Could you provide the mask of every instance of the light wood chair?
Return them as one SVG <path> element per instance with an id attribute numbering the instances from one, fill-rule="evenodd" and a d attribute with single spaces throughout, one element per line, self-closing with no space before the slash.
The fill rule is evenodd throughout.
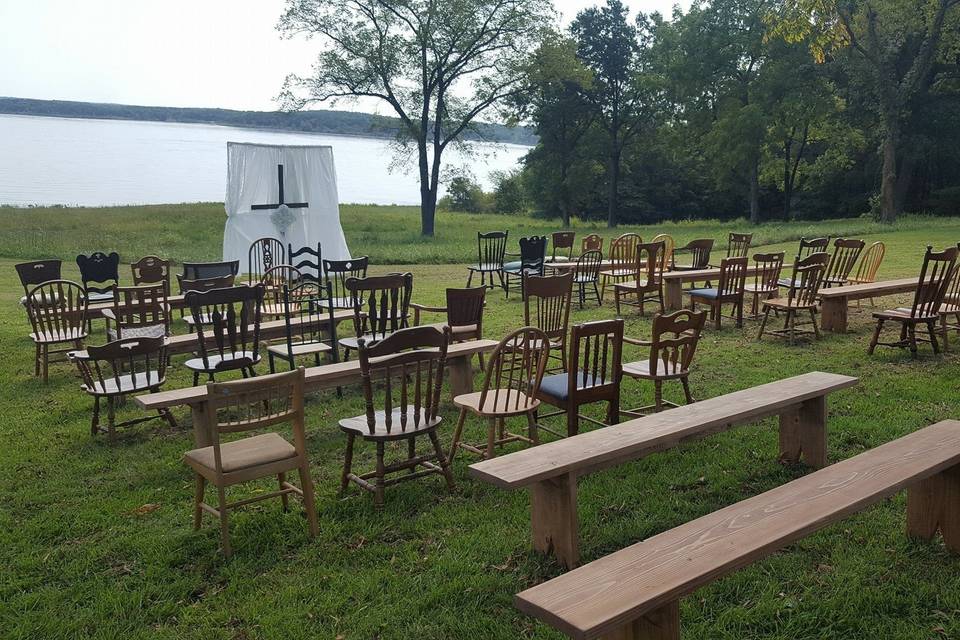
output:
<path id="1" fill-rule="evenodd" d="M 170 309 L 168 301 L 168 283 L 161 281 L 152 284 L 129 287 L 116 287 L 113 291 L 113 306 L 101 311 L 106 323 L 106 331 L 109 342 L 124 338 L 153 337 L 160 338 L 170 336 Z"/>
<path id="2" fill-rule="evenodd" d="M 550 371 L 562 370 L 566 371 L 566 355 L 570 305 L 572 294 L 573 273 L 569 271 L 555 276 L 527 276 L 524 282 L 524 325 L 535 327 L 546 333 L 549 343 L 549 359 L 556 360 L 559 364 Z"/>
<path id="3" fill-rule="evenodd" d="M 449 490 L 454 489 L 454 482 L 437 433 L 442 420 L 439 409 L 447 349 L 451 336 L 448 328 L 415 327 L 401 330 L 373 344 L 360 339 L 358 349 L 366 411 L 364 415 L 339 420 L 340 429 L 348 436 L 340 492 L 345 491 L 351 481 L 374 495 L 374 505 L 383 506 L 385 487 L 432 474 L 443 475 Z M 376 444 L 376 465 L 374 471 L 358 474 L 352 472 L 355 439 L 359 438 Z M 386 445 L 391 442 L 407 442 L 407 457 L 388 464 L 385 459 Z M 417 438 L 429 438 L 432 450 L 425 454 L 416 454 Z M 375 391 L 374 384 L 383 386 L 382 396 Z"/>
<path id="4" fill-rule="evenodd" d="M 748 257 L 723 257 L 720 267 L 720 275 L 718 287 L 694 288 L 689 290 L 691 310 L 695 310 L 698 302 L 705 304 L 710 307 L 710 317 L 718 331 L 721 327 L 722 305 L 729 302 L 734 306 L 730 317 L 735 318 L 737 328 L 741 328 L 743 324 L 743 313 Z"/>
<path id="5" fill-rule="evenodd" d="M 345 287 L 350 296 L 355 336 L 342 337 L 338 342 L 344 350 L 344 360 L 348 359 L 350 351 L 358 350 L 359 339 L 364 339 L 370 345 L 401 329 L 408 327 L 410 298 L 412 293 L 413 277 L 409 272 L 359 278 L 348 278 L 345 283 Z"/>
<path id="6" fill-rule="evenodd" d="M 613 286 L 617 314 L 621 314 L 621 305 L 633 306 L 639 310 L 640 316 L 644 315 L 644 307 L 646 302 L 656 302 L 659 306 L 660 313 L 664 308 L 663 276 L 665 246 L 663 242 L 641 243 L 636 246 L 635 263 L 633 268 L 634 280 L 626 282 L 617 282 Z"/>
<path id="7" fill-rule="evenodd" d="M 604 240 L 603 238 L 597 234 L 590 234 L 581 239 L 581 254 L 591 251 L 599 251 L 602 255 Z"/>
<path id="8" fill-rule="evenodd" d="M 665 407 L 677 407 L 675 403 L 663 400 L 662 387 L 665 381 L 677 380 L 681 383 L 687 405 L 694 402 L 689 385 L 689 377 L 692 364 L 706 318 L 706 312 L 683 310 L 666 314 L 659 314 L 653 318 L 652 339 L 648 341 L 624 337 L 624 342 L 632 345 L 650 348 L 646 359 L 627 363 L 622 366 L 622 374 L 637 380 L 652 381 L 654 385 L 654 404 L 632 409 L 622 410 L 620 413 L 636 417 L 647 415 L 650 411 L 659 412 Z"/>
<path id="9" fill-rule="evenodd" d="M 478 263 L 468 267 L 469 274 L 466 287 L 470 289 L 475 272 L 479 273 L 481 278 L 481 285 L 491 289 L 495 287 L 494 276 L 498 278 L 500 287 L 505 288 L 504 276 L 503 272 L 508 232 L 495 231 L 486 233 L 478 232 L 477 236 L 478 256 Z"/>
<path id="10" fill-rule="evenodd" d="M 142 258 L 131 265 L 132 278 L 134 286 L 162 283 L 166 283 L 168 292 L 170 290 L 171 280 L 171 262 L 156 256 L 150 255 Z"/>
<path id="11" fill-rule="evenodd" d="M 541 428 L 546 429 L 541 423 L 543 419 L 559 415 L 566 415 L 566 436 L 578 434 L 580 418 L 603 427 L 619 422 L 620 388 L 622 369 L 621 354 L 622 350 L 624 323 L 622 319 L 591 322 L 573 326 L 571 330 L 568 372 L 545 376 L 542 380 L 536 398 L 562 410 L 537 416 L 536 421 Z M 603 401 L 608 403 L 607 422 L 603 423 L 578 413 L 582 405 Z"/>
<path id="12" fill-rule="evenodd" d="M 263 376 L 253 379 L 207 384 L 213 445 L 189 451 L 184 455 L 184 461 L 195 473 L 194 529 L 199 530 L 204 512 L 219 518 L 222 550 L 227 558 L 232 555 L 229 531 L 229 511 L 246 504 L 279 497 L 286 512 L 290 493 L 300 496 L 303 501 L 311 537 L 315 537 L 319 531 L 313 484 L 310 474 L 304 426 L 304 371 L 302 367 L 294 371 Z M 226 490 L 230 486 L 272 476 L 277 478 L 278 490 L 231 503 L 227 502 Z M 224 435 L 251 432 L 275 427 L 287 423 L 292 427 L 293 443 L 274 431 L 223 442 Z M 205 490 L 208 482 L 217 489 L 217 507 L 205 502 Z M 286 473 L 295 470 L 299 473 L 300 487 L 287 482 Z"/>
<path id="13" fill-rule="evenodd" d="M 664 242 L 663 263 L 662 271 L 666 272 L 670 270 L 673 260 L 673 256 L 675 249 L 675 240 L 670 234 L 658 234 L 651 239 L 651 243 Z"/>
<path id="14" fill-rule="evenodd" d="M 601 252 L 597 250 L 589 250 L 579 255 L 574 272 L 573 283 L 577 286 L 578 292 L 578 302 L 581 309 L 586 301 L 587 287 L 592 287 L 599 307 L 602 303 L 598 286 L 599 276 L 602 266 L 603 257 Z"/>
<path id="15" fill-rule="evenodd" d="M 819 340 L 820 334 L 816 316 L 817 312 L 817 297 L 830 255 L 825 252 L 811 254 L 804 258 L 797 256 L 789 282 L 794 284 L 788 288 L 787 298 L 772 298 L 762 302 L 764 313 L 759 331 L 758 340 L 763 338 L 770 311 L 784 312 L 785 316 L 783 329 L 768 332 L 787 339 L 793 345 L 798 336 L 813 333 Z M 798 316 L 805 311 L 810 315 L 810 322 L 800 322 Z M 801 328 L 807 325 L 812 325 L 812 331 Z"/>
<path id="16" fill-rule="evenodd" d="M 278 239 L 271 237 L 262 237 L 252 242 L 248 250 L 248 268 L 247 272 L 248 284 L 260 283 L 264 275 L 273 267 L 286 264 L 284 244 Z"/>
<path id="17" fill-rule="evenodd" d="M 756 266 L 753 281 L 745 284 L 745 293 L 753 293 L 750 318 L 754 320 L 759 318 L 760 304 L 761 300 L 778 297 L 779 289 L 778 283 L 781 274 L 785 256 L 784 252 L 756 254 L 752 257 Z"/>
<path id="18" fill-rule="evenodd" d="M 885 243 L 878 241 L 873 243 L 861 254 L 861 258 L 854 275 L 848 278 L 848 284 L 864 284 L 876 282 L 877 273 L 882 263 L 885 253 Z M 871 306 L 875 305 L 872 297 L 870 300 Z M 860 301 L 858 298 L 857 302 L 858 308 L 860 305 Z"/>
<path id="19" fill-rule="evenodd" d="M 41 377 L 46 384 L 48 380 L 48 372 L 51 354 L 64 354 L 63 358 L 55 361 L 66 361 L 66 353 L 74 349 L 82 349 L 84 339 L 88 336 L 88 325 L 86 316 L 88 299 L 84 288 L 75 282 L 64 280 L 52 280 L 32 287 L 26 295 L 25 306 L 32 329 L 30 336 L 35 345 L 35 377 Z"/>
<path id="20" fill-rule="evenodd" d="M 822 287 L 827 288 L 846 285 L 849 280 L 850 274 L 858 258 L 865 246 L 864 240 L 837 238 L 834 243 L 834 250 L 824 275 Z"/>
<path id="21" fill-rule="evenodd" d="M 637 246 L 642 243 L 642 237 L 635 233 L 625 233 L 612 241 L 608 258 L 609 264 L 600 271 L 601 285 L 601 300 L 605 299 L 605 292 L 608 282 L 616 283 L 636 279 L 636 266 Z"/>
<path id="22" fill-rule="evenodd" d="M 269 267 L 259 280 L 264 289 L 264 302 L 261 315 L 268 317 L 277 318 L 283 317 L 286 310 L 284 302 L 284 289 L 292 289 L 305 280 L 302 273 L 298 268 L 285 264 Z"/>
<path id="23" fill-rule="evenodd" d="M 939 311 L 940 322 L 939 333 L 943 340 L 943 347 L 945 352 L 949 350 L 949 333 L 952 331 L 960 332 L 960 266 L 956 266 Z"/>
<path id="24" fill-rule="evenodd" d="M 285 324 L 284 342 L 267 346 L 267 352 L 270 372 L 274 374 L 277 359 L 287 362 L 291 371 L 296 368 L 296 358 L 313 356 L 315 366 L 321 365 L 320 355 L 326 354 L 333 363 L 340 361 L 333 307 L 329 303 L 332 292 L 330 282 L 322 286 L 314 281 L 307 281 L 291 287 L 285 283 L 282 288 L 283 308 L 282 316 Z"/>
<path id="25" fill-rule="evenodd" d="M 211 383 L 217 373 L 240 369 L 244 377 L 256 375 L 254 368 L 261 360 L 259 351 L 261 316 L 264 290 L 262 285 L 210 290 L 206 292 L 190 291 L 186 293 L 186 303 L 190 308 L 198 338 L 197 356 L 186 361 L 183 365 L 193 372 L 193 385 L 199 384 L 199 375 L 206 374 Z"/>
<path id="26" fill-rule="evenodd" d="M 414 326 L 432 326 L 442 330 L 443 326 L 449 326 L 451 333 L 452 342 L 464 342 L 483 338 L 483 319 L 485 304 L 486 287 L 482 286 L 468 289 L 451 288 L 445 289 L 446 305 L 442 307 L 430 306 L 413 303 L 409 305 L 414 311 Z M 446 323 L 422 324 L 422 317 L 423 313 L 441 313 L 446 314 Z M 484 369 L 484 358 L 482 353 L 478 353 L 480 368 Z"/>
<path id="27" fill-rule="evenodd" d="M 460 411 L 451 446 L 449 461 L 453 462 L 459 448 L 488 459 L 495 457 L 497 447 L 511 442 L 522 441 L 534 445 L 539 444 L 539 435 L 535 415 L 541 403 L 537 396 L 547 363 L 549 351 L 549 340 L 544 332 L 534 327 L 525 327 L 513 332 L 501 340 L 490 356 L 481 391 L 460 395 L 454 398 L 454 404 Z M 472 444 L 461 441 L 465 422 L 468 412 L 488 421 L 486 444 Z M 521 416 L 526 416 L 528 432 L 526 436 L 515 434 L 505 430 L 505 420 Z"/>

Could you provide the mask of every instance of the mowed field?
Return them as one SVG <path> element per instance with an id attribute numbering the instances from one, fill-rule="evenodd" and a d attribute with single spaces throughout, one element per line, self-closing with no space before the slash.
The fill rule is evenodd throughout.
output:
<path id="1" fill-rule="evenodd" d="M 118 250 L 125 264 L 152 252 L 179 261 L 218 258 L 222 236 L 222 204 L 167 207 L 1 210 L 5 231 L 0 238 L 0 567 L 0 638 L 394 639 L 559 638 L 553 631 L 517 612 L 512 594 L 561 573 L 555 562 L 530 550 L 528 497 L 475 482 L 467 476 L 468 455 L 458 455 L 454 468 L 457 490 L 448 494 L 439 476 L 388 488 L 382 511 L 356 488 L 337 496 L 345 441 L 336 420 L 363 412 L 360 388 L 314 394 L 307 399 L 307 433 L 320 520 L 320 536 L 310 541 L 299 501 L 284 514 L 277 499 L 240 510 L 232 517 L 233 559 L 220 555 L 217 522 L 208 517 L 199 533 L 191 530 L 192 477 L 180 457 L 192 444 L 189 410 L 176 411 L 178 429 L 155 420 L 120 433 L 115 441 L 89 435 L 91 400 L 80 391 L 78 374 L 66 364 L 53 365 L 48 385 L 33 377 L 33 352 L 14 264 L 25 258 L 62 257 L 67 278 L 78 278 L 73 258 L 79 251 Z M 681 603 L 685 639 L 960 639 L 960 557 L 949 554 L 940 542 L 921 544 L 904 537 L 904 500 L 902 494 L 703 589 Z M 792 346 L 772 338 L 756 340 L 757 322 L 705 330 L 691 383 L 700 400 L 816 369 L 858 376 L 861 385 L 831 396 L 829 403 L 829 459 L 842 460 L 944 418 L 960 418 L 960 350 L 937 358 L 926 348 L 917 360 L 890 348 L 867 357 L 872 308 L 851 310 L 850 332 Z M 776 420 L 766 420 L 584 478 L 580 483 L 581 552 L 585 562 L 808 473 L 809 468 L 778 464 Z M 477 230 L 509 229 L 511 237 L 556 230 L 552 222 L 513 216 L 440 215 L 436 241 L 419 239 L 417 211 L 411 208 L 344 206 L 343 223 L 352 254 L 371 256 L 375 272 L 409 270 L 414 274 L 414 301 L 440 304 L 446 286 L 464 286 Z M 916 275 L 927 243 L 940 248 L 960 241 L 960 219 L 906 217 L 892 229 L 861 219 L 758 227 L 756 245 L 792 252 L 800 235 L 850 235 L 888 243 L 880 279 Z M 523 302 L 496 291 L 489 293 L 484 329 L 494 339 L 522 325 Z M 683 243 L 695 237 L 715 237 L 723 247 L 727 231 L 748 229 L 743 221 L 682 223 L 635 229 L 646 239 L 663 230 Z M 653 387 L 628 380 L 623 382 L 623 407 L 649 404 Z M 571 323 L 615 316 L 611 300 L 602 307 L 573 308 Z M 449 444 L 456 412 L 445 392 L 440 439 Z M 191 384 L 181 356 L 175 357 L 167 389 Z M 626 315 L 628 336 L 649 337 L 651 319 Z M 273 481 L 237 488 L 234 499 L 273 490 Z M 373 447 L 359 445 L 355 468 L 372 466 Z M 91 344 L 106 341 L 102 322 L 95 322 Z M 910 301 L 902 296 L 876 300 L 885 307 Z M 131 418 L 139 411 L 129 400 L 118 417 Z M 467 435 L 480 438 L 482 424 L 471 419 Z M 625 359 L 643 358 L 638 347 L 626 347 Z M 679 402 L 683 393 L 668 385 L 666 398 Z M 577 224 L 578 238 L 594 228 Z"/>

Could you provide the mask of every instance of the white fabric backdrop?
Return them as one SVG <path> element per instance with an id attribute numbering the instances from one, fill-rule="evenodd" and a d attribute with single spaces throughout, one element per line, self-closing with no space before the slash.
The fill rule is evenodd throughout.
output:
<path id="1" fill-rule="evenodd" d="M 262 237 L 277 237 L 286 246 L 288 242 L 296 249 L 302 246 L 321 244 L 323 259 L 347 259 L 351 258 L 340 223 L 336 178 L 332 146 L 285 146 L 227 142 L 228 174 L 225 206 L 227 217 L 223 242 L 223 260 L 240 260 L 240 272 L 245 273 L 248 268 L 248 250 L 253 241 Z M 286 202 L 308 202 L 307 208 L 290 208 L 294 221 L 282 236 L 271 219 L 274 209 L 251 211 L 251 205 L 278 203 L 277 164 L 284 164 L 284 197 Z"/>

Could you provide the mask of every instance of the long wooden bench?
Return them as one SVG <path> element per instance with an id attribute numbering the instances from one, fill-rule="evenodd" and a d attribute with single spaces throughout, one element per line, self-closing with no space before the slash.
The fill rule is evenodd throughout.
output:
<path id="1" fill-rule="evenodd" d="M 855 300 L 870 299 L 883 296 L 915 292 L 918 286 L 919 278 L 914 277 L 894 280 L 883 281 L 823 289 L 820 293 L 821 303 L 821 328 L 825 331 L 842 333 L 847 331 L 848 323 L 848 308 L 849 302 Z"/>
<path id="2" fill-rule="evenodd" d="M 679 600 L 707 584 L 766 557 L 792 543 L 907 488 L 907 534 L 928 541 L 940 530 L 948 549 L 960 553 L 960 421 L 944 421 L 628 547 L 516 595 L 515 604 L 522 611 L 577 639 L 676 640 L 680 638 Z"/>
<path id="3" fill-rule="evenodd" d="M 658 413 L 474 464 L 468 470 L 473 477 L 505 489 L 530 488 L 533 545 L 536 550 L 554 554 L 559 562 L 566 567 L 577 566 L 579 559 L 579 544 L 577 502 L 577 478 L 595 471 L 633 461 L 691 440 L 774 415 L 780 415 L 779 434 L 780 458 L 785 461 L 803 461 L 816 468 L 826 466 L 826 398 L 829 393 L 858 384 L 858 378 L 822 372 L 812 372 Z"/>

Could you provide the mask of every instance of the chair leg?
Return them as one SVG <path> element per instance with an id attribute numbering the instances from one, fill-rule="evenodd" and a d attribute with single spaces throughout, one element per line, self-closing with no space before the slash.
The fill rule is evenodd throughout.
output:
<path id="1" fill-rule="evenodd" d="M 597 282 L 593 281 L 592 285 L 593 287 L 598 306 L 602 306 L 602 295 L 598 289 Z"/>
<path id="2" fill-rule="evenodd" d="M 455 429 L 448 459 L 448 463 L 452 465 L 454 459 L 459 446 L 459 444 L 462 433 L 467 411 L 465 408 L 461 408 L 457 423 Z"/>
<path id="3" fill-rule="evenodd" d="M 715 325 L 715 329 L 719 331 L 721 328 L 721 317 L 722 305 L 719 300 L 711 305 L 711 313 L 713 316 Z"/>
<path id="4" fill-rule="evenodd" d="M 413 460 L 416 456 L 416 448 L 415 437 L 411 437 L 407 439 L 407 446 L 408 460 Z M 412 466 L 408 469 L 408 473 L 412 474 L 417 470 Z"/>
<path id="5" fill-rule="evenodd" d="M 376 443 L 376 463 L 374 493 L 374 506 L 380 508 L 384 505 L 385 475 L 385 446 L 384 442 L 380 441 Z"/>
<path id="6" fill-rule="evenodd" d="M 579 428 L 579 418 L 576 405 L 568 404 L 566 409 L 567 437 L 577 435 Z"/>
<path id="7" fill-rule="evenodd" d="M 41 375 L 42 349 L 41 345 L 38 341 L 35 345 L 35 377 L 40 377 Z"/>
<path id="8" fill-rule="evenodd" d="M 284 493 L 280 496 L 282 504 L 282 508 L 284 512 L 289 512 L 289 495 L 286 493 Z M 286 473 L 279 473 L 277 477 L 278 481 L 279 489 L 284 491 L 286 480 Z"/>
<path id="9" fill-rule="evenodd" d="M 232 554 L 232 550 L 229 535 L 229 521 L 225 489 L 223 486 L 218 486 L 218 508 L 221 531 L 221 544 L 225 557 L 230 558 Z"/>
<path id="10" fill-rule="evenodd" d="M 528 425 L 528 436 L 532 442 L 533 446 L 536 446 L 540 444 L 539 429 L 536 416 L 534 412 L 530 412 L 526 413 Z"/>
<path id="11" fill-rule="evenodd" d="M 206 479 L 198 473 L 195 476 L 195 495 L 193 519 L 193 527 L 195 531 L 201 528 L 203 510 L 201 506 L 204 499 Z"/>
<path id="12" fill-rule="evenodd" d="M 308 520 L 310 536 L 315 537 L 319 534 L 318 517 L 315 502 L 315 495 L 314 486 L 309 471 L 309 464 L 305 457 L 303 461 L 298 469 L 304 506 Z"/>
<path id="13" fill-rule="evenodd" d="M 743 327 L 743 315 L 744 299 L 742 295 L 737 301 L 736 304 L 737 315 L 736 326 L 738 329 Z"/>
<path id="14" fill-rule="evenodd" d="M 621 309 L 620 290 L 615 286 L 613 290 L 615 302 L 616 314 L 619 316 L 621 313 Z"/>
<path id="15" fill-rule="evenodd" d="M 928 330 L 928 334 L 933 348 L 934 354 L 939 354 L 940 352 L 939 345 L 936 337 L 936 333 L 935 329 L 934 322 L 927 322 L 926 325 Z"/>
<path id="16" fill-rule="evenodd" d="M 275 374 L 275 358 L 273 352 L 268 352 L 268 356 L 269 370 L 271 374 Z"/>
<path id="17" fill-rule="evenodd" d="M 810 312 L 811 321 L 813 326 L 816 339 L 821 339 L 820 331 L 816 316 L 816 312 L 814 308 L 810 308 L 809 312 Z"/>
<path id="18" fill-rule="evenodd" d="M 944 352 L 949 352 L 949 337 L 948 335 L 949 331 L 947 325 L 947 315 L 940 315 L 941 331 L 943 339 L 943 348 Z"/>
<path id="19" fill-rule="evenodd" d="M 43 344 L 42 347 L 42 374 L 43 382 L 46 383 L 48 382 L 49 359 L 49 347 L 47 344 Z"/>
<path id="20" fill-rule="evenodd" d="M 469 275 L 468 276 L 468 280 L 466 285 L 467 289 L 471 287 L 472 279 L 474 274 L 474 270 L 468 270 Z"/>
<path id="21" fill-rule="evenodd" d="M 767 306 L 764 309 L 764 314 L 761 323 L 758 336 L 758 340 L 762 339 L 764 333 L 765 327 L 769 317 L 771 307 Z"/>
<path id="22" fill-rule="evenodd" d="M 686 403 L 690 404 L 694 403 L 694 399 L 690 391 L 688 377 L 682 377 L 681 382 L 683 389 L 685 397 Z"/>
<path id="23" fill-rule="evenodd" d="M 454 480 L 450 469 L 450 465 L 443 451 L 443 449 L 436 431 L 429 431 L 429 437 L 440 467 L 449 491 L 453 491 L 455 487 Z"/>
<path id="24" fill-rule="evenodd" d="M 910 352 L 911 352 L 911 357 L 916 358 L 918 355 L 918 347 L 916 337 L 916 326 L 912 323 L 907 326 L 908 336 Z"/>
<path id="25" fill-rule="evenodd" d="M 661 412 L 663 407 L 662 394 L 662 381 L 658 380 L 654 380 L 655 394 L 655 412 L 657 413 Z"/>
<path id="26" fill-rule="evenodd" d="M 95 436 L 98 431 L 99 422 L 100 402 L 100 396 L 94 396 L 94 402 L 92 414 L 91 429 L 91 435 Z"/>
<path id="27" fill-rule="evenodd" d="M 198 386 L 199 382 L 199 371 L 194 371 L 193 374 L 193 385 L 191 386 Z"/>
<path id="28" fill-rule="evenodd" d="M 870 344 L 868 348 L 868 355 L 874 354 L 884 322 L 884 319 L 878 319 Z"/>
<path id="29" fill-rule="evenodd" d="M 491 418 L 488 422 L 487 445 L 484 457 L 486 459 L 492 459 L 495 455 L 495 446 L 498 422 L 496 419 Z"/>
<path id="30" fill-rule="evenodd" d="M 345 454 L 343 472 L 342 470 L 340 493 L 344 494 L 349 485 L 349 476 L 351 472 L 355 435 L 352 433 L 348 433 Z"/>
<path id="31" fill-rule="evenodd" d="M 108 414 L 108 435 L 110 440 L 115 440 L 115 402 L 113 396 L 107 396 Z"/>

